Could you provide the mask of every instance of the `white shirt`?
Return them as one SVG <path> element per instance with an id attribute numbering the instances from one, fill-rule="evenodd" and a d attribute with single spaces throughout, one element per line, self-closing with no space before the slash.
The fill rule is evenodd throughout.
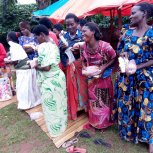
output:
<path id="1" fill-rule="evenodd" d="M 26 58 L 27 58 L 27 54 L 26 53 L 22 46 L 17 43 L 10 41 L 8 43 L 10 46 L 10 52 L 11 60 L 13 61 L 22 60 Z"/>

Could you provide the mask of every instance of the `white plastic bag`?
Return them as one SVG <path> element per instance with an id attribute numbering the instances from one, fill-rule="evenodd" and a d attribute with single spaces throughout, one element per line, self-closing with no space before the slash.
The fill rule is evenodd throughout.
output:
<path id="1" fill-rule="evenodd" d="M 100 68 L 97 66 L 89 66 L 85 67 L 82 71 L 82 74 L 88 76 L 96 76 L 100 74 L 101 72 Z"/>
<path id="2" fill-rule="evenodd" d="M 65 53 L 68 57 L 68 64 L 70 64 L 75 61 L 75 58 L 71 50 L 71 48 L 67 48 L 69 49 L 66 49 Z"/>
<path id="3" fill-rule="evenodd" d="M 127 64 L 128 66 L 129 60 L 126 58 L 119 57 L 118 59 L 119 63 L 119 66 L 122 73 L 125 73 L 126 68 Z"/>
<path id="4" fill-rule="evenodd" d="M 41 117 L 42 115 L 43 117 L 43 113 L 41 112 L 33 112 L 35 113 L 31 113 L 30 116 L 31 120 L 35 120 Z"/>

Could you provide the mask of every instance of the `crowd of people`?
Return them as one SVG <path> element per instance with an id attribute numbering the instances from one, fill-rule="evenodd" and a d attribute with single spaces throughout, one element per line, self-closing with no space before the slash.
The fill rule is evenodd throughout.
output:
<path id="1" fill-rule="evenodd" d="M 51 21 L 47 18 L 41 18 L 36 26 L 31 31 L 30 24 L 26 21 L 19 22 L 19 27 L 22 34 L 22 37 L 19 32 L 8 32 L 7 39 L 10 48 L 8 54 L 0 43 L 0 75 L 4 85 L 6 81 L 5 68 L 12 64 L 16 70 L 16 91 L 18 103 L 18 109 L 25 110 L 36 106 L 42 103 L 42 106 L 46 124 L 51 137 L 56 137 L 60 135 L 66 130 L 68 119 L 76 120 L 78 111 L 84 110 L 88 117 L 89 123 L 93 128 L 100 129 L 106 128 L 117 122 L 118 126 L 119 134 L 122 139 L 136 143 L 140 141 L 149 144 L 149 153 L 153 153 L 153 65 L 153 26 L 147 24 L 147 19 L 153 16 L 153 6 L 148 3 L 139 3 L 132 7 L 130 19 L 132 22 L 121 31 L 117 49 L 116 52 L 109 43 L 102 40 L 102 35 L 97 24 L 93 22 L 88 22 L 83 19 L 79 20 L 75 14 L 69 13 L 65 18 L 66 31 L 61 24 L 56 24 L 52 27 Z M 115 69 L 117 58 L 121 58 L 126 63 L 120 65 Z M 7 89 L 5 92 L 0 91 L 0 97 L 7 93 Z M 114 85 L 112 81 L 112 75 L 116 77 Z M 10 75 L 8 80 L 12 80 Z M 12 89 L 15 88 L 10 85 Z M 125 69 L 123 72 L 123 66 Z M 114 70 L 116 70 L 113 75 Z"/>

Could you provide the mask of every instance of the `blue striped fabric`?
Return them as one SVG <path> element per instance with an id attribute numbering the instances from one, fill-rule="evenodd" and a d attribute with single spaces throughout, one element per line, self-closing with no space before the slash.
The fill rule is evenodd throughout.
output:
<path id="1" fill-rule="evenodd" d="M 68 2 L 70 0 L 60 0 L 56 2 L 46 8 L 45 9 L 36 11 L 32 13 L 34 16 L 50 16 L 52 14 L 58 9 Z"/>

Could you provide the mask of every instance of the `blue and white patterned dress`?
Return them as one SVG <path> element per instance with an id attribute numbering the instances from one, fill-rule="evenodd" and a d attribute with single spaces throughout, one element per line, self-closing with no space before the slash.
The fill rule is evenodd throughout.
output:
<path id="1" fill-rule="evenodd" d="M 115 84 L 115 88 L 114 107 L 113 113 L 114 117 L 118 120 L 119 134 L 123 140 L 124 139 L 128 141 L 133 141 L 134 143 L 138 143 L 138 141 L 145 142 L 153 145 L 153 66 L 148 67 L 137 70 L 135 74 L 131 75 L 127 75 L 122 73 L 118 74 Z M 132 36 L 133 30 L 131 29 L 127 30 L 121 41 L 118 49 L 119 53 L 127 52 L 129 61 L 130 60 L 134 59 L 137 65 L 141 64 L 153 59 L 153 29 L 150 27 L 146 32 L 143 37 Z"/>

